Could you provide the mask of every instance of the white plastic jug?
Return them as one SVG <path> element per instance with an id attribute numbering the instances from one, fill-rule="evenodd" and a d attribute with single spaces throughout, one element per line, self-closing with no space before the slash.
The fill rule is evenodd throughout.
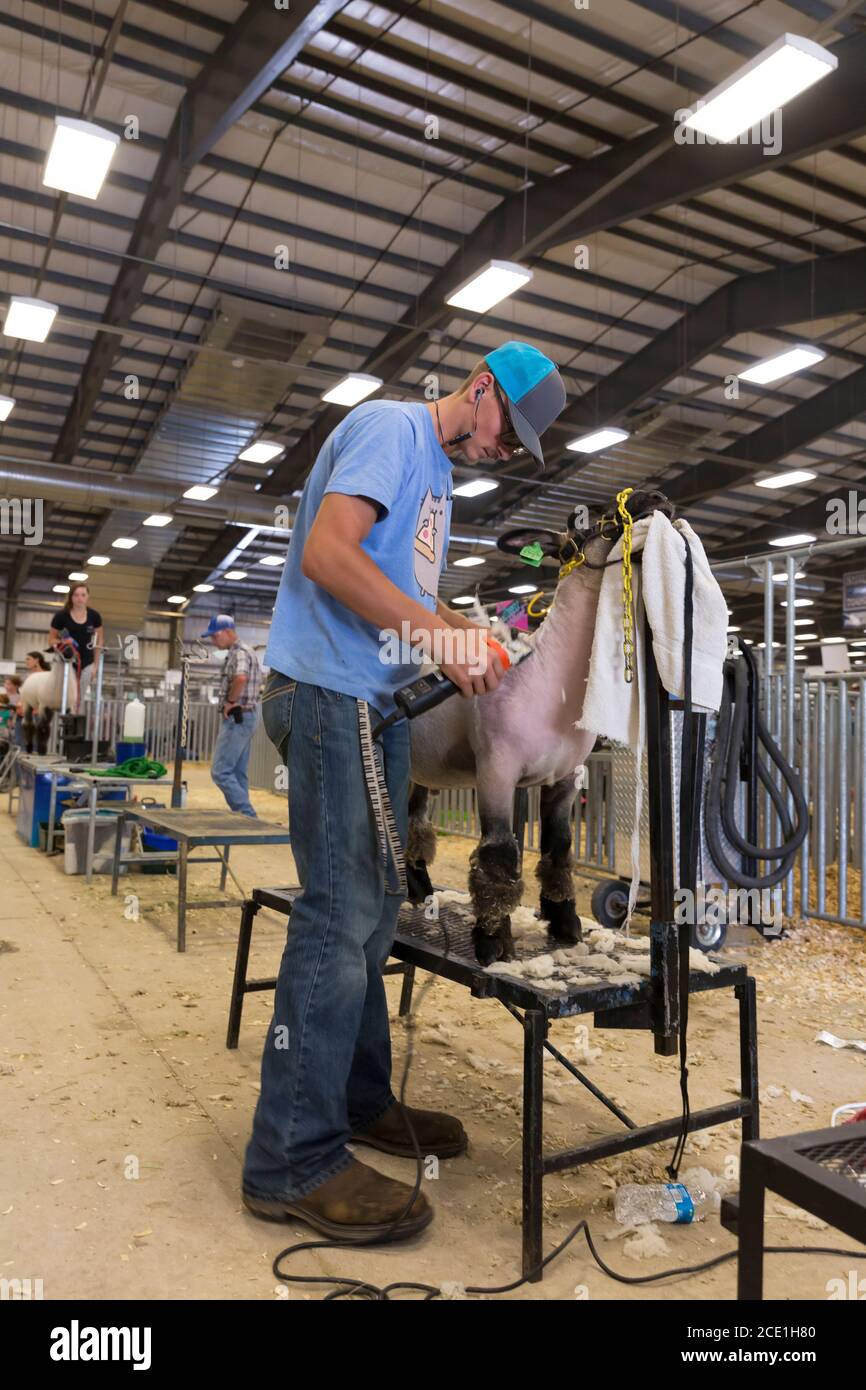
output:
<path id="1" fill-rule="evenodd" d="M 145 724 L 145 704 L 137 697 L 133 697 L 127 704 L 124 711 L 123 728 L 123 742 L 139 742 L 143 739 Z"/>

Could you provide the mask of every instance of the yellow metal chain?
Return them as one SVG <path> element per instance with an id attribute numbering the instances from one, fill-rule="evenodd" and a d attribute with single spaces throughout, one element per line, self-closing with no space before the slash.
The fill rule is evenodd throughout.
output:
<path id="1" fill-rule="evenodd" d="M 543 591 L 539 591 L 531 597 L 526 606 L 526 611 L 528 615 L 534 618 L 543 618 L 549 611 L 550 605 L 540 610 L 536 606 L 538 600 L 542 600 L 544 596 Z"/>
<path id="2" fill-rule="evenodd" d="M 630 684 L 634 678 L 634 647 L 632 573 L 632 518 L 626 507 L 626 501 L 634 489 L 626 488 L 619 493 L 616 499 L 618 515 L 622 522 L 623 530 L 623 546 L 622 565 L 623 585 L 622 589 L 623 607 L 623 648 L 625 671 L 625 681 Z"/>

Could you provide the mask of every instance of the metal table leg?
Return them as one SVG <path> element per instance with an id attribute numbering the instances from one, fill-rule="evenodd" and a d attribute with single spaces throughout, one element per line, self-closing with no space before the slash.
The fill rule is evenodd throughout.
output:
<path id="1" fill-rule="evenodd" d="M 46 853 L 50 855 L 54 850 L 54 840 L 56 816 L 57 794 L 57 775 L 53 770 L 49 770 L 50 787 L 49 806 L 49 815 L 46 845 Z"/>
<path id="2" fill-rule="evenodd" d="M 751 1101 L 751 1114 L 742 1118 L 742 1141 L 758 1140 L 760 1136 L 758 1073 L 758 1051 L 756 1001 L 756 983 L 754 978 L 749 977 L 734 990 L 739 1002 L 741 1080 L 741 1094 Z"/>
<path id="3" fill-rule="evenodd" d="M 415 966 L 406 964 L 404 968 L 399 1007 L 399 1017 L 406 1017 L 410 1014 L 415 974 Z"/>
<path id="4" fill-rule="evenodd" d="M 760 1301 L 763 1297 L 763 1260 L 765 1187 L 760 1159 L 747 1143 L 741 1149 L 741 1163 L 738 1217 L 737 1221 L 738 1243 L 738 1288 L 737 1297 L 739 1301 Z"/>
<path id="5" fill-rule="evenodd" d="M 225 891 L 226 886 L 230 846 L 227 844 L 223 846 L 221 854 L 222 861 L 221 865 L 220 888 L 220 892 Z M 221 851 L 217 850 L 218 854 Z"/>
<path id="6" fill-rule="evenodd" d="M 98 793 L 98 789 L 95 781 L 90 787 L 90 814 L 88 822 L 85 871 L 86 881 L 89 885 L 92 879 L 95 836 L 96 805 Z"/>
<path id="7" fill-rule="evenodd" d="M 543 1045 L 547 1029 L 544 1013 L 539 1009 L 526 1009 L 523 1016 L 524 1038 L 523 1109 L 522 1118 L 523 1129 L 522 1206 L 523 1236 L 522 1271 L 524 1276 L 537 1269 L 530 1282 L 539 1282 L 543 1275 L 538 1269 L 542 1258 L 542 1188 L 543 1182 L 542 1127 L 543 1105 Z"/>
<path id="8" fill-rule="evenodd" d="M 231 996 L 226 1047 L 232 1049 L 237 1047 L 244 999 L 247 972 L 253 926 L 259 905 L 251 899 L 246 899 L 243 903 Z"/>
<path id="9" fill-rule="evenodd" d="M 179 839 L 178 844 L 177 877 L 178 881 L 178 910 L 177 933 L 177 951 L 183 953 L 186 949 L 186 907 L 188 856 L 188 845 L 186 841 Z"/>
<path id="10" fill-rule="evenodd" d="M 123 834 L 126 820 L 125 814 L 121 811 L 118 816 L 116 830 L 112 869 L 112 880 L 111 893 L 113 897 L 117 895 L 121 853 L 122 853 Z"/>

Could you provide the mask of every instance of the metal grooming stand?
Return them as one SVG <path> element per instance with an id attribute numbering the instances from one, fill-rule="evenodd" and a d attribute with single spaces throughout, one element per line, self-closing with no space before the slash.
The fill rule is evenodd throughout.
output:
<path id="1" fill-rule="evenodd" d="M 651 1031 L 657 1054 L 670 1057 L 677 1052 L 680 1023 L 679 994 L 680 949 L 689 950 L 690 926 L 677 926 L 674 916 L 675 864 L 673 800 L 673 756 L 669 712 L 683 703 L 672 701 L 660 683 L 647 626 L 645 648 L 651 879 L 650 978 L 637 985 L 586 984 L 555 993 L 525 978 L 488 973 L 475 958 L 470 925 L 444 907 L 439 911 L 447 926 L 448 950 L 440 922 L 426 920 L 423 909 L 403 905 L 391 954 L 400 964 L 386 967 L 387 973 L 405 971 L 399 1009 L 401 1016 L 409 1013 L 415 968 L 421 968 L 468 987 L 474 998 L 499 1000 L 523 1029 L 522 1205 L 523 1209 L 522 1270 L 534 1282 L 540 1281 L 543 1250 L 543 1178 L 550 1173 L 568 1171 L 598 1160 L 678 1137 L 682 1127 L 681 1115 L 640 1125 L 547 1040 L 550 1020 L 593 1013 L 595 1027 Z M 731 988 L 738 1003 L 741 1076 L 741 1097 L 689 1114 L 688 1132 L 740 1120 L 744 1141 L 759 1138 L 759 1127 L 755 983 L 743 966 L 722 966 L 716 974 L 689 972 L 689 994 Z M 571 1148 L 543 1153 L 543 1063 L 545 1050 L 616 1117 L 623 1129 Z M 244 994 L 275 988 L 276 979 L 246 980 L 254 919 L 263 906 L 288 917 L 297 889 L 256 889 L 243 906 L 229 1012 L 227 1047 L 237 1047 Z M 681 782 L 680 886 L 694 885 L 701 790 L 705 715 L 692 715 L 692 754 Z M 517 792 L 513 828 L 522 847 L 526 817 L 527 793 Z M 540 954 L 551 948 L 542 940 Z"/>

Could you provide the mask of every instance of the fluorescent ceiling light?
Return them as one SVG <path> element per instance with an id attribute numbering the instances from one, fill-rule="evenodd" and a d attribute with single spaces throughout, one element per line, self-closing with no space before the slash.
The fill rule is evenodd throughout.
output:
<path id="1" fill-rule="evenodd" d="M 216 495 L 218 491 L 217 487 L 206 485 L 193 485 L 183 493 L 183 497 L 192 500 L 206 501 Z"/>
<path id="2" fill-rule="evenodd" d="M 453 496 L 473 497 L 481 495 L 495 489 L 499 486 L 499 482 L 489 479 L 475 479 L 453 488 Z"/>
<path id="3" fill-rule="evenodd" d="M 804 369 L 824 359 L 827 355 L 822 350 L 805 345 L 797 345 L 789 350 L 760 361 L 738 374 L 740 380 L 758 384 L 767 384 Z M 761 486 L 783 486 L 783 483 L 764 481 Z"/>
<path id="4" fill-rule="evenodd" d="M 52 592 L 62 594 L 68 594 L 70 591 L 70 585 L 58 584 L 53 586 L 52 587 Z"/>
<path id="5" fill-rule="evenodd" d="M 69 572 L 68 578 L 72 581 L 77 581 L 82 582 L 88 580 L 88 573 L 80 571 Z"/>
<path id="6" fill-rule="evenodd" d="M 187 602 L 186 596 L 178 595 L 173 595 L 168 597 L 166 601 L 171 604 L 178 604 Z"/>
<path id="7" fill-rule="evenodd" d="M 98 197 L 120 139 L 118 135 L 86 121 L 56 115 L 54 135 L 43 175 L 43 182 L 46 186 L 91 199 Z"/>
<path id="8" fill-rule="evenodd" d="M 794 622 L 795 626 L 813 626 L 816 620 L 813 618 L 802 618 L 800 619 L 795 619 Z"/>
<path id="9" fill-rule="evenodd" d="M 836 69 L 838 61 L 834 54 L 819 44 L 795 34 L 785 33 L 709 92 L 684 122 L 685 127 L 700 131 L 716 140 L 728 143 Z"/>
<path id="10" fill-rule="evenodd" d="M 515 292 L 532 279 L 533 272 L 515 263 L 491 259 L 484 268 L 465 281 L 445 300 L 452 307 L 483 313 Z"/>
<path id="11" fill-rule="evenodd" d="M 467 556 L 454 560 L 453 565 L 461 567 L 473 567 L 486 563 L 485 558 L 480 556 Z"/>
<path id="12" fill-rule="evenodd" d="M 278 566 L 284 564 L 285 560 L 285 557 L 274 555 L 267 555 L 259 560 L 258 564 L 270 566 Z"/>
<path id="13" fill-rule="evenodd" d="M 244 580 L 247 576 L 247 572 L 240 570 L 228 570 L 223 576 L 224 579 L 229 580 Z"/>
<path id="14" fill-rule="evenodd" d="M 138 541 L 132 538 L 124 537 L 119 537 L 112 541 L 112 547 L 124 550 L 131 550 L 137 546 Z"/>
<path id="15" fill-rule="evenodd" d="M 791 535 L 770 540 L 769 545 L 776 547 L 798 546 L 815 542 L 816 536 L 810 533 L 796 533 Z"/>
<path id="16" fill-rule="evenodd" d="M 143 525 L 154 527 L 164 527 L 171 523 L 174 518 L 168 514 L 153 514 L 144 519 Z"/>
<path id="17" fill-rule="evenodd" d="M 255 463 L 266 463 L 276 458 L 285 451 L 285 446 L 263 440 L 258 440 L 238 455 L 239 460 Z"/>
<path id="18" fill-rule="evenodd" d="M 508 592 L 514 594 L 524 594 L 537 592 L 537 586 L 529 584 L 519 584 L 509 588 Z"/>
<path id="19" fill-rule="evenodd" d="M 461 595 L 454 598 L 450 601 L 454 604 L 458 604 L 463 605 L 475 603 L 475 597 L 471 595 Z"/>
<path id="20" fill-rule="evenodd" d="M 807 661 L 809 657 L 805 654 L 801 654 L 795 653 L 794 658 L 795 661 Z"/>
<path id="21" fill-rule="evenodd" d="M 573 451 L 584 453 L 593 453 L 622 442 L 629 437 L 629 432 L 616 428 L 603 428 L 588 435 L 577 438 L 567 443 L 565 447 Z"/>
<path id="22" fill-rule="evenodd" d="M 814 606 L 814 600 L 807 598 L 796 598 L 794 601 L 794 606 L 797 607 Z M 787 608 L 788 605 L 787 600 L 783 600 L 781 606 Z"/>
<path id="23" fill-rule="evenodd" d="M 9 416 L 15 405 L 15 399 L 4 395 L 0 395 L 0 421 L 5 421 Z"/>
<path id="24" fill-rule="evenodd" d="M 215 586 L 211 584 L 201 583 L 193 586 L 194 592 L 205 593 L 213 592 Z"/>
<path id="25" fill-rule="evenodd" d="M 777 489 L 792 486 L 812 480 L 816 477 L 816 473 L 806 470 L 793 470 L 788 472 L 776 474 L 756 481 L 757 486 L 769 489 Z"/>
<path id="26" fill-rule="evenodd" d="M 821 645 L 834 645 L 845 644 L 847 640 L 845 637 L 833 636 L 821 639 Z"/>
<path id="27" fill-rule="evenodd" d="M 727 633 L 737 633 L 741 631 L 741 628 L 738 626 L 727 626 Z"/>
<path id="28" fill-rule="evenodd" d="M 95 566 L 103 566 L 108 565 L 111 561 L 111 557 L 100 555 L 91 555 L 86 562 Z"/>
<path id="29" fill-rule="evenodd" d="M 353 406 L 378 389 L 383 385 L 383 380 L 371 375 L 360 373 L 349 373 L 339 382 L 321 397 L 323 401 L 335 404 Z"/>
<path id="30" fill-rule="evenodd" d="M 778 572 L 773 575 L 773 583 L 787 583 L 787 574 L 784 572 Z M 805 573 L 800 571 L 795 571 L 795 579 L 800 579 L 805 578 Z"/>
<path id="31" fill-rule="evenodd" d="M 4 335 L 36 342 L 44 342 L 47 338 L 58 310 L 58 305 L 37 299 L 17 296 L 11 296 L 3 330 Z"/>

